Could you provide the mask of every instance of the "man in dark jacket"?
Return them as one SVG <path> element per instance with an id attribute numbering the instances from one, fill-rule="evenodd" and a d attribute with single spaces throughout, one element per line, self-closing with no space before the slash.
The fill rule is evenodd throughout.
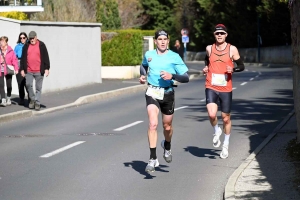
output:
<path id="1" fill-rule="evenodd" d="M 44 76 L 48 76 L 49 74 L 50 64 L 48 52 L 45 44 L 41 41 L 37 39 L 37 35 L 35 31 L 31 31 L 29 34 L 29 39 L 30 43 L 24 45 L 22 52 L 21 63 L 20 61 L 21 74 L 24 78 L 26 75 L 26 86 L 28 90 L 30 100 L 29 107 L 31 109 L 40 110 L 40 104 L 42 88 L 43 80 Z M 36 82 L 35 89 L 36 87 L 36 92 L 33 91 L 33 78 Z"/>

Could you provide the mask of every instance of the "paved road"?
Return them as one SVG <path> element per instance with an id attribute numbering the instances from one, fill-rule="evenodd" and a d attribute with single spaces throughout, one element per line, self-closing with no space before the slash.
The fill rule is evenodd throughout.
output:
<path id="1" fill-rule="evenodd" d="M 43 115 L 5 123 L 0 126 L 0 200 L 24 199 L 35 200 L 62 199 L 66 200 L 99 199 L 201 199 L 218 200 L 222 199 L 224 188 L 228 178 L 242 162 L 272 131 L 276 126 L 289 112 L 293 108 L 292 95 L 292 69 L 249 67 L 246 72 L 234 74 L 233 104 L 232 111 L 233 127 L 230 145 L 230 157 L 225 160 L 219 158 L 220 149 L 213 149 L 212 144 L 212 128 L 209 124 L 205 110 L 204 81 L 203 77 L 186 84 L 181 84 L 176 90 L 176 107 L 174 123 L 174 137 L 172 142 L 173 162 L 169 164 L 162 159 L 162 149 L 158 147 L 160 166 L 155 173 L 148 175 L 144 171 L 149 155 L 146 135 L 147 117 L 143 92 L 137 92 L 133 94 L 124 95 L 81 106 Z M 162 138 L 162 130 L 160 125 L 159 130 L 159 142 Z"/>

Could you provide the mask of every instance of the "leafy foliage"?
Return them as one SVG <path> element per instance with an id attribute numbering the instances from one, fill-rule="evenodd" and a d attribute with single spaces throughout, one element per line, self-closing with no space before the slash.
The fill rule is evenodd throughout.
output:
<path id="1" fill-rule="evenodd" d="M 102 42 L 102 66 L 128 66 L 137 65 L 141 63 L 142 58 L 143 40 L 143 36 L 153 36 L 155 31 L 152 30 L 148 31 L 134 30 L 122 30 L 114 31 L 118 34 L 110 40 Z"/>
<path id="2" fill-rule="evenodd" d="M 115 29 L 120 29 L 121 25 L 121 20 L 119 16 L 118 5 L 115 0 L 98 0 L 97 3 L 97 9 L 96 16 L 97 22 L 103 23 L 102 24 L 102 30 L 107 30 L 112 29 L 117 30 Z"/>
<path id="3" fill-rule="evenodd" d="M 44 11 L 39 13 L 34 14 L 31 16 L 31 20 L 40 21 L 51 21 L 72 22 L 95 22 L 95 12 L 96 14 L 95 3 L 94 4 L 92 0 L 46 0 L 48 1 L 43 1 Z"/>
<path id="4" fill-rule="evenodd" d="M 1 12 L 0 15 L 1 17 L 12 18 L 10 19 L 24 20 L 28 20 L 28 17 L 25 13 L 21 12 L 13 11 L 11 12 Z"/>
<path id="5" fill-rule="evenodd" d="M 240 48 L 244 48 L 257 47 L 258 43 L 258 33 L 262 40 L 262 46 L 271 46 L 291 44 L 290 32 L 289 13 L 287 0 L 275 0 L 277 1 L 263 0 L 256 1 L 250 0 L 230 0 L 226 1 L 216 0 L 165 0 L 161 1 L 157 0 L 149 0 L 147 1 L 141 1 L 146 13 L 150 19 L 148 23 L 143 26 L 143 29 L 151 29 L 164 28 L 171 32 L 171 35 L 174 39 L 180 37 L 180 31 L 183 27 L 189 29 L 190 35 L 190 43 L 188 43 L 188 50 L 193 51 L 204 51 L 206 46 L 214 42 L 213 29 L 215 25 L 220 23 L 225 24 L 228 29 L 228 33 L 227 41 Z"/>

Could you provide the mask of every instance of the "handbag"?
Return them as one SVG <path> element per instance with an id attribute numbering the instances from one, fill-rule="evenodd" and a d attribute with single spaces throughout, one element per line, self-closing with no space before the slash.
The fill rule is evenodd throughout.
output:
<path id="1" fill-rule="evenodd" d="M 4 62 L 7 68 L 7 74 L 10 75 L 15 75 L 15 73 L 14 66 L 10 65 L 7 65 L 6 60 L 4 56 L 4 54 L 1 50 L 1 54 L 4 60 Z"/>

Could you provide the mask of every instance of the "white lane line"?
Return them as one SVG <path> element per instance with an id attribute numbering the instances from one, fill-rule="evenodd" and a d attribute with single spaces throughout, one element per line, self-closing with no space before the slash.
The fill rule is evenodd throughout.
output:
<path id="1" fill-rule="evenodd" d="M 250 81 L 254 80 L 254 78 L 251 78 Z"/>
<path id="2" fill-rule="evenodd" d="M 250 71 L 247 69 L 245 69 L 245 71 Z"/>
<path id="3" fill-rule="evenodd" d="M 259 72 L 259 76 L 260 75 L 263 73 Z"/>
<path id="4" fill-rule="evenodd" d="M 234 88 L 231 89 L 233 90 L 238 89 L 234 87 Z"/>
<path id="5" fill-rule="evenodd" d="M 206 100 L 207 99 L 201 99 L 203 100 L 199 100 L 202 102 Z"/>
<path id="6" fill-rule="evenodd" d="M 174 111 L 186 108 L 189 106 L 182 106 L 184 107 L 179 107 L 174 109 Z"/>
<path id="7" fill-rule="evenodd" d="M 86 141 L 79 141 L 77 142 L 76 142 L 61 148 L 51 152 L 43 155 L 39 157 L 43 158 L 47 158 L 62 152 L 73 147 L 83 143 Z"/>
<path id="8" fill-rule="evenodd" d="M 244 82 L 239 85 L 244 85 L 248 83 L 246 82 Z"/>
<path id="9" fill-rule="evenodd" d="M 125 129 L 136 125 L 143 122 L 144 121 L 138 121 L 134 122 L 130 124 L 120 127 L 116 129 L 113 130 L 115 131 L 121 131 Z"/>
<path id="10" fill-rule="evenodd" d="M 258 75 L 256 76 L 254 77 L 256 78 L 260 76 Z"/>

